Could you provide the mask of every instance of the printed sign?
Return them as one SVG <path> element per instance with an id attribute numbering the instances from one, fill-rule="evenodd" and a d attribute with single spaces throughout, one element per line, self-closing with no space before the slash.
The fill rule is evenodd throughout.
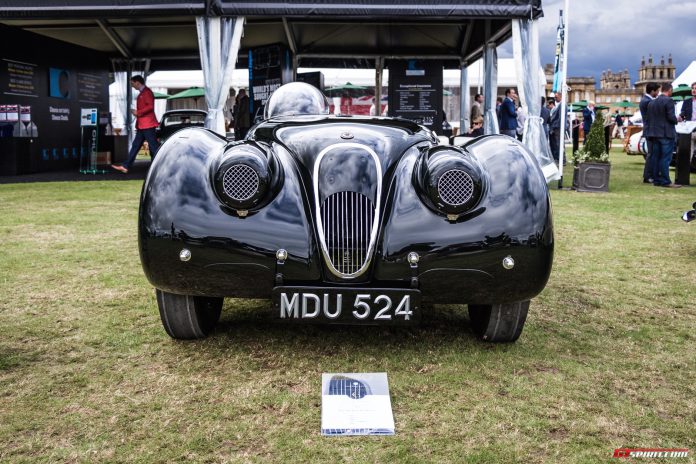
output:
<path id="1" fill-rule="evenodd" d="M 81 111 L 80 126 L 96 126 L 97 122 L 98 110 L 95 108 L 82 108 Z"/>
<path id="2" fill-rule="evenodd" d="M 387 373 L 324 373 L 322 379 L 321 435 L 394 435 L 395 429 L 389 393 Z"/>

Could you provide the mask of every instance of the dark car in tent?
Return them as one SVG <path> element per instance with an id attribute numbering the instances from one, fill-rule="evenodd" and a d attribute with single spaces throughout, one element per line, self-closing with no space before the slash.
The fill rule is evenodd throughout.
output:
<path id="1" fill-rule="evenodd" d="M 175 132 L 182 129 L 192 127 L 204 127 L 207 111 L 192 109 L 181 109 L 179 110 L 172 110 L 165 112 L 162 116 L 158 127 L 156 133 L 157 138 L 162 142 L 169 138 Z"/>
<path id="2" fill-rule="evenodd" d="M 139 246 L 143 268 L 156 293 L 163 327 L 171 337 L 185 339 L 205 337 L 218 322 L 224 298 L 270 298 L 275 319 L 290 322 L 341 324 L 413 324 L 426 312 L 423 303 L 467 303 L 473 329 L 481 339 L 496 342 L 514 342 L 522 331 L 531 299 L 543 289 L 551 272 L 554 241 L 549 193 L 541 167 L 526 147 L 516 140 L 502 135 L 480 136 L 459 147 L 439 145 L 434 132 L 406 119 L 379 117 L 340 117 L 328 115 L 327 98 L 313 86 L 296 82 L 279 87 L 268 100 L 264 121 L 252 128 L 245 141 L 232 142 L 202 127 L 179 130 L 164 143 L 152 165 L 142 193 L 139 217 Z"/>

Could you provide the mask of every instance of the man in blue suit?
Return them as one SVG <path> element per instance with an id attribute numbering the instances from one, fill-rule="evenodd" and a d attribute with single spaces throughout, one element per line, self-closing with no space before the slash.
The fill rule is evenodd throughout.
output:
<path id="1" fill-rule="evenodd" d="M 583 117 L 583 124 L 584 138 L 583 145 L 587 145 L 586 144 L 591 127 L 596 117 L 595 112 L 595 105 L 593 101 L 590 101 L 587 106 L 583 109 L 582 113 Z"/>
<path id="2" fill-rule="evenodd" d="M 675 126 L 677 122 L 674 102 L 671 97 L 672 95 L 672 85 L 669 83 L 663 83 L 660 95 L 648 105 L 647 115 L 650 122 L 648 127 L 644 129 L 645 137 L 654 137 L 654 143 L 655 151 L 652 155 L 655 177 L 653 182 L 655 186 L 662 187 L 678 188 L 682 185 L 672 183 L 669 176 L 669 168 L 675 145 L 676 133 Z"/>
<path id="3" fill-rule="evenodd" d="M 505 97 L 501 105 L 500 112 L 501 112 L 500 125 L 500 130 L 501 134 L 507 135 L 516 139 L 517 121 L 517 115 L 515 102 L 518 98 L 515 89 L 509 88 L 505 90 Z"/>
<path id="4" fill-rule="evenodd" d="M 654 163 L 652 159 L 651 154 L 656 151 L 657 147 L 653 147 L 653 139 L 646 136 L 645 130 L 649 125 L 648 106 L 657 96 L 660 86 L 656 83 L 648 83 L 646 86 L 646 92 L 639 104 L 643 127 L 643 134 L 646 138 L 647 144 L 647 152 L 644 169 L 643 178 L 643 183 L 652 183 L 655 177 L 654 169 Z"/>
<path id="5" fill-rule="evenodd" d="M 696 82 L 691 84 L 691 93 L 692 97 L 684 100 L 680 113 L 678 120 L 681 121 L 696 121 Z M 696 132 L 692 132 L 691 137 L 691 157 L 696 156 Z"/>

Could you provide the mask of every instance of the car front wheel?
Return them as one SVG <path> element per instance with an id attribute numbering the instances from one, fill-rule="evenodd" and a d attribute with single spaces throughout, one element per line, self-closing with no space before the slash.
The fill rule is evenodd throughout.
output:
<path id="1" fill-rule="evenodd" d="M 504 304 L 482 305 L 469 305 L 468 307 L 471 324 L 473 330 L 480 339 L 489 342 L 500 343 L 513 342 L 517 340 L 521 334 L 525 323 L 530 303 L 527 299 L 526 301 Z"/>
<path id="2" fill-rule="evenodd" d="M 218 321 L 222 310 L 223 298 L 203 297 L 173 294 L 156 289 L 156 294 L 161 320 L 166 332 L 174 339 L 198 339 L 206 337 L 212 330 Z"/>

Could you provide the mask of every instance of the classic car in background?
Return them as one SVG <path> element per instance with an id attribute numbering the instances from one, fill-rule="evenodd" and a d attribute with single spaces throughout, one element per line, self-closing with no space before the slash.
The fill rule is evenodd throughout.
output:
<path id="1" fill-rule="evenodd" d="M 158 129 L 157 127 L 156 135 L 161 142 L 165 141 L 168 138 L 175 132 L 179 130 L 191 127 L 204 127 L 207 112 L 202 110 L 187 109 L 175 110 L 168 111 L 163 114 Z"/>
<path id="2" fill-rule="evenodd" d="M 473 330 L 483 341 L 510 342 L 520 337 L 531 299 L 543 289 L 551 272 L 554 242 L 550 200 L 545 178 L 534 156 L 519 141 L 500 135 L 478 137 L 460 147 L 439 145 L 433 132 L 408 120 L 378 117 L 330 117 L 326 99 L 316 88 L 300 82 L 281 86 L 267 102 L 265 120 L 251 129 L 245 141 L 233 142 L 201 127 L 177 131 L 161 148 L 152 165 L 142 193 L 139 218 L 139 247 L 144 273 L 155 288 L 163 326 L 170 336 L 181 339 L 206 337 L 219 319 L 224 297 L 272 299 L 274 318 L 290 322 L 315 322 L 339 324 L 413 324 L 427 311 L 423 303 L 467 304 Z"/>

